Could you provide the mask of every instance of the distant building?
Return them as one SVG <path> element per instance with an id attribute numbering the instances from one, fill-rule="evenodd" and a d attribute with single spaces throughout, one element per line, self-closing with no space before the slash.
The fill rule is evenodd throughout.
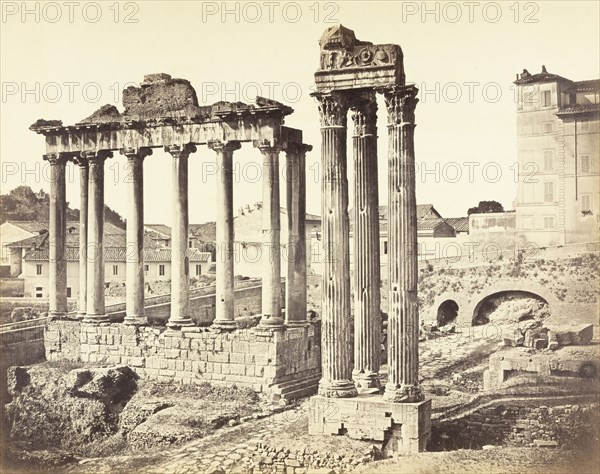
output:
<path id="1" fill-rule="evenodd" d="M 248 205 L 238 209 L 238 213 L 234 218 L 234 271 L 236 275 L 251 276 L 262 276 L 262 260 L 268 257 L 268 251 L 262 248 L 262 226 L 263 210 L 262 203 L 256 203 L 252 206 Z M 318 258 L 317 249 L 321 231 L 321 217 L 317 215 L 306 213 L 307 272 L 311 274 L 311 266 Z M 281 268 L 282 276 L 286 276 L 287 268 L 287 258 L 288 230 L 287 209 L 280 208 L 280 237 L 282 261 Z"/>
<path id="2" fill-rule="evenodd" d="M 49 285 L 49 244 L 47 231 L 43 231 L 39 234 L 7 245 L 11 255 L 11 276 L 24 279 L 24 296 L 31 297 L 47 298 Z M 126 261 L 127 251 L 125 230 L 105 222 L 104 248 L 105 268 L 105 281 L 106 285 L 126 283 Z M 144 259 L 145 281 L 149 283 L 171 279 L 170 269 L 171 265 L 171 249 L 157 245 L 156 241 L 146 234 L 144 240 Z M 66 247 L 67 273 L 67 297 L 76 298 L 79 292 L 79 225 L 75 222 L 69 222 L 67 226 Z M 211 253 L 192 248 L 189 250 L 190 276 L 192 278 L 208 273 L 212 260 Z"/>
<path id="3" fill-rule="evenodd" d="M 432 204 L 417 204 L 417 236 L 419 252 L 419 260 L 436 259 L 447 257 L 444 245 L 450 243 L 456 243 L 469 233 L 469 217 L 449 218 L 443 218 Z M 380 256 L 381 265 L 387 265 L 388 245 L 388 206 L 379 206 Z M 354 227 L 352 210 L 350 216 L 350 251 L 352 256 L 353 250 Z M 457 250 L 453 249 L 452 255 L 456 254 Z"/>
<path id="4" fill-rule="evenodd" d="M 539 245 L 551 245 L 595 241 L 599 240 L 600 208 L 600 145 L 599 140 L 600 108 L 600 80 L 575 81 L 547 72 L 543 66 L 541 73 L 531 74 L 525 69 L 515 82 L 518 92 L 517 117 L 517 138 L 519 174 L 517 194 L 514 204 L 516 212 L 516 237 L 527 242 L 533 242 Z"/>

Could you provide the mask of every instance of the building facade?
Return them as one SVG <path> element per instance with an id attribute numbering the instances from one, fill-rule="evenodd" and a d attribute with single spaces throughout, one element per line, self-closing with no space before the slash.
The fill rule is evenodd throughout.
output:
<path id="1" fill-rule="evenodd" d="M 573 81 L 555 74 L 548 73 L 543 66 L 540 74 L 531 74 L 525 69 L 515 82 L 518 94 L 517 109 L 517 146 L 519 173 L 517 195 L 513 205 L 516 211 L 516 236 L 521 240 L 542 246 L 599 241 L 600 173 L 599 167 L 600 155 L 599 131 L 600 119 L 600 80 Z"/>

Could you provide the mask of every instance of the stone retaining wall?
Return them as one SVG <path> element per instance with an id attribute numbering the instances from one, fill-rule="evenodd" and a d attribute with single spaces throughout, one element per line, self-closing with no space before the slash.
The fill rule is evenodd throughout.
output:
<path id="1" fill-rule="evenodd" d="M 199 383 L 204 382 L 234 384 L 251 388 L 258 392 L 277 393 L 278 385 L 291 382 L 312 381 L 320 377 L 320 321 L 316 321 L 304 328 L 287 328 L 282 331 L 263 330 L 258 328 L 238 329 L 232 332 L 219 332 L 210 328 L 185 328 L 181 331 L 170 331 L 163 327 L 142 326 L 137 328 L 120 324 L 89 325 L 74 321 L 52 321 L 46 326 L 45 337 L 46 355 L 49 360 L 68 360 L 101 365 L 123 364 L 132 367 L 140 376 L 157 380 L 161 382 Z"/>
<path id="2" fill-rule="evenodd" d="M 432 426 L 432 436 L 427 450 L 438 450 L 480 448 L 485 445 L 524 446 L 576 446 L 584 442 L 596 442 L 599 434 L 600 403 L 564 404 L 565 400 L 549 400 L 517 400 L 506 403 L 499 402 L 479 409 L 463 417 L 449 421 L 433 421 Z"/>

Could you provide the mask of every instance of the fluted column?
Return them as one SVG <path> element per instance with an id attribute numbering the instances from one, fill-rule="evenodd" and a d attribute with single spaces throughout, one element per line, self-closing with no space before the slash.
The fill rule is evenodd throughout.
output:
<path id="1" fill-rule="evenodd" d="M 260 327 L 276 328 L 283 328 L 284 321 L 281 315 L 281 261 L 280 238 L 280 211 L 279 178 L 279 147 L 266 143 L 261 143 L 257 145 L 263 156 L 263 183 L 262 232 L 262 315 L 260 323 Z"/>
<path id="2" fill-rule="evenodd" d="M 285 324 L 289 326 L 307 326 L 307 257 L 306 234 L 306 173 L 305 166 L 306 152 L 312 150 L 312 146 L 303 144 L 290 144 L 286 150 L 286 198 L 288 229 L 287 267 L 286 290 L 286 303 Z"/>
<path id="3" fill-rule="evenodd" d="M 49 315 L 55 317 L 65 316 L 68 310 L 67 299 L 67 264 L 65 255 L 66 249 L 66 189 L 65 172 L 68 159 L 64 153 L 45 154 L 43 159 L 50 163 L 50 198 L 49 221 Z"/>
<path id="4" fill-rule="evenodd" d="M 212 326 L 220 329 L 229 330 L 237 328 L 234 318 L 234 254 L 233 250 L 234 242 L 233 197 L 233 152 L 241 148 L 240 142 L 225 142 L 216 141 L 209 143 L 209 147 L 217 153 L 217 207 L 216 230 L 217 259 L 216 266 L 216 316 Z"/>
<path id="5" fill-rule="evenodd" d="M 78 315 L 81 319 L 85 318 L 87 311 L 87 256 L 88 234 L 88 185 L 89 167 L 87 159 L 83 156 L 78 156 L 76 161 L 79 166 L 80 174 L 80 199 L 79 240 L 79 292 Z"/>
<path id="6" fill-rule="evenodd" d="M 185 326 L 193 326 L 189 309 L 189 278 L 188 235 L 189 231 L 188 196 L 188 155 L 196 151 L 196 147 L 192 144 L 165 146 L 165 151 L 169 152 L 173 158 L 172 166 L 173 208 L 171 262 L 171 313 L 167 326 L 172 329 L 179 329 Z"/>
<path id="7" fill-rule="evenodd" d="M 84 322 L 93 323 L 101 323 L 110 321 L 105 313 L 105 295 L 104 291 L 105 277 L 103 244 L 104 230 L 104 163 L 107 158 L 112 157 L 112 152 L 102 150 L 97 152 L 82 152 L 83 159 L 87 160 L 89 165 L 88 196 L 88 228 L 87 263 L 87 312 Z"/>
<path id="8" fill-rule="evenodd" d="M 388 352 L 388 380 L 385 391 L 385 399 L 395 402 L 416 402 L 424 399 L 418 379 L 418 348 L 419 324 L 417 290 L 418 271 L 417 262 L 417 235 L 415 181 L 414 132 L 414 111 L 418 100 L 416 96 L 418 89 L 413 86 L 404 86 L 385 91 L 384 95 L 388 112 L 389 152 L 389 185 L 388 230 L 389 239 L 388 250 L 389 281 Z"/>
<path id="9" fill-rule="evenodd" d="M 144 147 L 137 149 L 127 148 L 120 151 L 122 155 L 126 155 L 128 162 L 128 180 L 127 184 L 128 206 L 126 224 L 126 316 L 124 320 L 124 324 L 137 325 L 146 324 L 145 309 L 145 285 L 144 262 L 144 216 L 143 177 L 143 159 L 152 154 L 152 149 Z"/>
<path id="10" fill-rule="evenodd" d="M 350 397 L 358 395 L 352 377 L 352 352 L 349 246 L 348 193 L 346 145 L 348 100 L 342 93 L 317 94 L 321 123 L 322 151 L 322 228 L 324 255 L 322 286 L 322 377 L 319 383 L 319 395 L 327 397 Z"/>
<path id="11" fill-rule="evenodd" d="M 352 118 L 354 123 L 353 152 L 355 176 L 354 183 L 354 273 L 353 297 L 354 317 L 354 362 L 353 379 L 358 387 L 375 388 L 380 386 L 379 376 L 381 344 L 380 279 L 380 260 L 379 237 L 377 141 L 377 106 L 375 92 L 369 92 L 357 97 L 355 104 L 352 108 Z"/>

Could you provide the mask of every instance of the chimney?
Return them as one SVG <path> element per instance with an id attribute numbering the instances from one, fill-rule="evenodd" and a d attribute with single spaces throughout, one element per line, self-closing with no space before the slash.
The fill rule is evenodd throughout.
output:
<path id="1" fill-rule="evenodd" d="M 241 207 L 239 208 L 238 209 L 238 216 L 243 216 L 244 214 L 244 209 L 245 208 Z"/>
<path id="2" fill-rule="evenodd" d="M 262 202 L 255 202 L 253 206 L 255 210 L 260 210 L 262 207 Z"/>
<path id="3" fill-rule="evenodd" d="M 245 207 L 245 211 L 248 213 L 252 212 L 251 211 L 251 209 L 249 205 L 246 205 Z"/>

